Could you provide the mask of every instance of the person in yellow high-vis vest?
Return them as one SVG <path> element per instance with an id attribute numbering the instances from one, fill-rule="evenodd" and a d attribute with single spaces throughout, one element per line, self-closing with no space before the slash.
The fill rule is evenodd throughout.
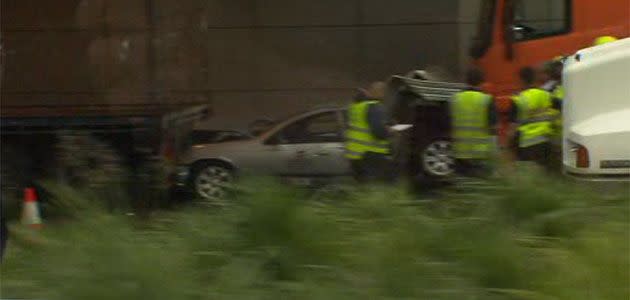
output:
<path id="1" fill-rule="evenodd" d="M 618 40 L 616 37 L 610 36 L 600 36 L 595 39 L 593 43 L 593 46 L 598 46 L 606 44 L 617 41 Z"/>
<path id="2" fill-rule="evenodd" d="M 553 108 L 559 109 L 559 101 L 553 98 L 550 92 L 540 88 L 536 87 L 537 79 L 536 72 L 533 68 L 527 67 L 520 70 L 519 75 L 523 85 L 523 91 L 514 97 L 513 96 L 514 103 L 510 120 L 513 124 L 514 141 L 518 148 L 517 153 L 519 160 L 528 161 L 533 161 L 545 167 L 550 167 L 551 147 L 551 137 L 553 133 L 553 123 L 554 119 Z"/>
<path id="3" fill-rule="evenodd" d="M 376 180 L 388 180 L 393 179 L 393 169 L 390 156 L 390 144 L 388 140 L 389 131 L 386 125 L 386 118 L 384 109 L 380 101 L 385 97 L 386 84 L 382 82 L 374 82 L 367 90 L 362 90 L 356 97 L 354 102 L 349 106 L 347 114 L 347 126 L 345 134 L 345 155 L 350 161 L 354 177 L 360 182 Z"/>
<path id="4" fill-rule="evenodd" d="M 553 123 L 553 142 L 557 142 L 561 139 L 562 131 L 562 122 L 561 105 L 564 100 L 564 89 L 562 80 L 563 62 L 557 59 L 551 61 L 544 64 L 543 71 L 548 80 L 540 87 L 549 92 L 555 101 L 559 102 L 558 106 L 552 108 L 551 112 L 554 118 Z"/>
<path id="5" fill-rule="evenodd" d="M 541 88 L 542 88 L 551 93 L 554 105 L 551 111 L 551 115 L 553 119 L 552 124 L 553 130 L 550 138 L 551 144 L 551 152 L 550 163 L 553 168 L 560 171 L 562 167 L 562 142 L 563 128 L 562 107 L 564 100 L 564 91 L 562 75 L 564 64 L 561 59 L 555 59 L 546 63 L 543 68 L 548 80 Z"/>
<path id="6" fill-rule="evenodd" d="M 450 105 L 451 135 L 453 139 L 453 154 L 456 160 L 456 170 L 461 175 L 484 175 L 490 171 L 490 159 L 494 156 L 496 148 L 496 128 L 497 118 L 495 104 L 492 96 L 481 91 L 480 87 L 484 82 L 484 75 L 482 71 L 476 68 L 471 68 L 466 75 L 467 89 L 454 95 Z"/>

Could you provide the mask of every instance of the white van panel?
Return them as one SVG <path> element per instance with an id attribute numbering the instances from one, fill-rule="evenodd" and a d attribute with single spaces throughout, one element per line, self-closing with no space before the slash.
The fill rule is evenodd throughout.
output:
<path id="1" fill-rule="evenodd" d="M 619 41 L 586 49 L 580 51 L 567 60 L 564 70 L 564 83 L 566 92 L 563 110 L 564 128 L 564 142 L 563 159 L 566 172 L 575 175 L 601 176 L 630 175 L 630 38 Z M 574 149 L 577 143 L 585 147 L 589 150 L 590 168 L 577 168 Z"/>

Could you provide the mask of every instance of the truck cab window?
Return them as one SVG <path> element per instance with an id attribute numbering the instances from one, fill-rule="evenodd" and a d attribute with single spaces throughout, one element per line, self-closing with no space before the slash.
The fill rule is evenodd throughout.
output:
<path id="1" fill-rule="evenodd" d="M 541 38 L 568 33 L 571 29 L 571 0 L 516 0 L 514 6 L 514 21 L 513 25 L 514 37 L 516 41 L 522 41 Z"/>

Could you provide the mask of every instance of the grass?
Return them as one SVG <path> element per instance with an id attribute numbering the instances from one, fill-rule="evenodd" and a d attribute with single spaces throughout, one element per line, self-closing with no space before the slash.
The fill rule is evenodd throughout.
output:
<path id="1" fill-rule="evenodd" d="M 628 194 L 599 194 L 574 184 L 546 179 L 536 173 L 526 173 L 475 187 L 447 189 L 439 200 L 420 201 L 400 187 L 371 187 L 343 193 L 321 193 L 316 201 L 305 191 L 283 186 L 271 180 L 256 179 L 243 183 L 244 189 L 233 198 L 234 205 L 214 209 L 191 207 L 177 211 L 156 213 L 146 219 L 108 213 L 98 205 L 97 196 L 78 192 L 66 187 L 51 187 L 57 206 L 66 212 L 60 220 L 35 233 L 17 226 L 2 268 L 2 298 L 61 299 L 275 299 L 279 298 L 322 299 L 408 298 L 421 299 L 621 299 L 630 298 L 630 200 Z"/>

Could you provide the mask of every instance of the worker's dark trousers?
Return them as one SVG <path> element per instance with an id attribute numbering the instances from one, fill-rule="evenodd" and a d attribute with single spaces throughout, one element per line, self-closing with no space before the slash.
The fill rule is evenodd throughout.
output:
<path id="1" fill-rule="evenodd" d="M 520 148 L 518 150 L 518 159 L 521 161 L 531 161 L 536 163 L 547 170 L 551 170 L 552 162 L 552 146 L 550 142 L 545 142 L 528 147 Z"/>
<path id="2" fill-rule="evenodd" d="M 396 180 L 396 171 L 391 158 L 387 155 L 371 152 L 367 152 L 362 159 L 355 160 L 351 160 L 351 166 L 354 177 L 357 181 L 362 183 L 371 182 L 379 182 L 390 183 Z"/>
<path id="3" fill-rule="evenodd" d="M 551 170 L 559 174 L 563 173 L 562 172 L 563 166 L 563 149 L 562 142 L 561 138 L 555 138 L 557 139 L 552 139 L 550 147 L 550 156 L 549 165 Z"/>

